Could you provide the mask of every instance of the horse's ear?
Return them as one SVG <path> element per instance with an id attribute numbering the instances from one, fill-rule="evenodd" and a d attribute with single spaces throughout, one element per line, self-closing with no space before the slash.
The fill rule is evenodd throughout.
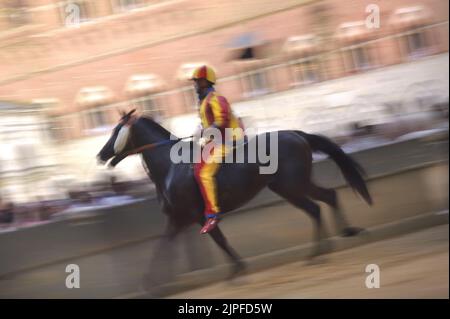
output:
<path id="1" fill-rule="evenodd" d="M 129 112 L 128 112 L 127 116 L 130 116 L 137 111 L 135 110 L 137 109 L 133 109 Z"/>

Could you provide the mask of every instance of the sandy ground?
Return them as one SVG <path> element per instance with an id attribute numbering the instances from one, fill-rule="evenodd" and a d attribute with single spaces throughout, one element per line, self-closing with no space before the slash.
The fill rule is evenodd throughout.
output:
<path id="1" fill-rule="evenodd" d="M 242 277 L 244 284 L 236 285 L 222 282 L 171 296 L 168 298 L 449 298 L 449 231 L 448 224 L 399 237 L 393 238 L 327 255 L 322 263 L 312 265 L 304 261 L 288 264 Z M 78 261 L 82 272 L 81 289 L 67 289 L 64 284 L 67 276 L 65 269 L 67 263 L 52 265 L 0 280 L 0 298 L 112 298 L 128 294 L 140 283 L 142 269 L 138 265 L 148 265 L 148 260 L 141 256 L 142 260 L 138 258 L 142 252 L 142 247 L 137 245 L 134 249 L 126 248 L 115 251 L 113 255 L 106 254 L 84 257 Z M 380 269 L 380 289 L 367 289 L 365 283 L 367 274 L 364 267 L 369 264 L 377 264 Z M 127 286 L 120 287 L 121 281 Z"/>
<path id="2" fill-rule="evenodd" d="M 449 225 L 443 225 L 415 233 L 378 242 L 344 251 L 334 253 L 329 255 L 320 264 L 310 264 L 304 261 L 281 266 L 242 277 L 243 283 L 237 284 L 231 284 L 224 282 L 170 296 L 170 298 L 449 298 Z M 380 288 L 367 289 L 365 282 L 368 275 L 365 271 L 368 264 L 378 264 L 380 271 Z"/>

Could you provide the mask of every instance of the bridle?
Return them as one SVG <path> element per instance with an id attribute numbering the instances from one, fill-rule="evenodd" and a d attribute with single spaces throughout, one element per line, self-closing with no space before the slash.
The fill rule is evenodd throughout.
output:
<path id="1" fill-rule="evenodd" d="M 175 143 L 182 140 L 194 137 L 194 135 L 185 137 L 179 138 L 172 140 L 166 140 L 158 142 L 145 144 L 136 148 L 131 138 L 130 142 L 132 146 L 131 150 L 121 152 L 115 155 L 108 165 L 111 167 L 115 167 L 118 163 L 127 157 L 131 155 L 142 153 L 143 151 L 152 149 L 171 143 Z M 132 115 L 135 110 L 133 110 L 123 117 L 129 117 L 122 125 L 127 125 L 131 129 L 134 124 L 138 118 Z"/>

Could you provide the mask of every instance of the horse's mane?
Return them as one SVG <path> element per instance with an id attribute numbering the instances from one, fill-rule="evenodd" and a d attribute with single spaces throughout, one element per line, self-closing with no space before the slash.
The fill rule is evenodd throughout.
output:
<path id="1" fill-rule="evenodd" d="M 158 132 L 163 135 L 164 138 L 170 139 L 171 136 L 173 136 L 169 131 L 155 121 L 152 117 L 148 116 L 141 116 L 140 118 L 139 116 L 139 121 L 142 121 L 146 126 L 150 128 L 154 131 Z"/>

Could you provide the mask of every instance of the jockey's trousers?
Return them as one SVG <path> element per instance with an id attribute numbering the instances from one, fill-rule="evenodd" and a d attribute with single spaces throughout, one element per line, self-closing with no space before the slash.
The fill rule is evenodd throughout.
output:
<path id="1" fill-rule="evenodd" d="M 232 148 L 231 146 L 223 144 L 213 144 L 209 153 L 208 151 L 206 155 L 202 154 L 200 163 L 196 163 L 194 169 L 194 173 L 203 197 L 205 205 L 205 209 L 204 211 L 205 217 L 212 217 L 221 212 L 218 202 L 218 198 L 216 180 L 215 176 L 225 156 L 229 153 Z"/>

